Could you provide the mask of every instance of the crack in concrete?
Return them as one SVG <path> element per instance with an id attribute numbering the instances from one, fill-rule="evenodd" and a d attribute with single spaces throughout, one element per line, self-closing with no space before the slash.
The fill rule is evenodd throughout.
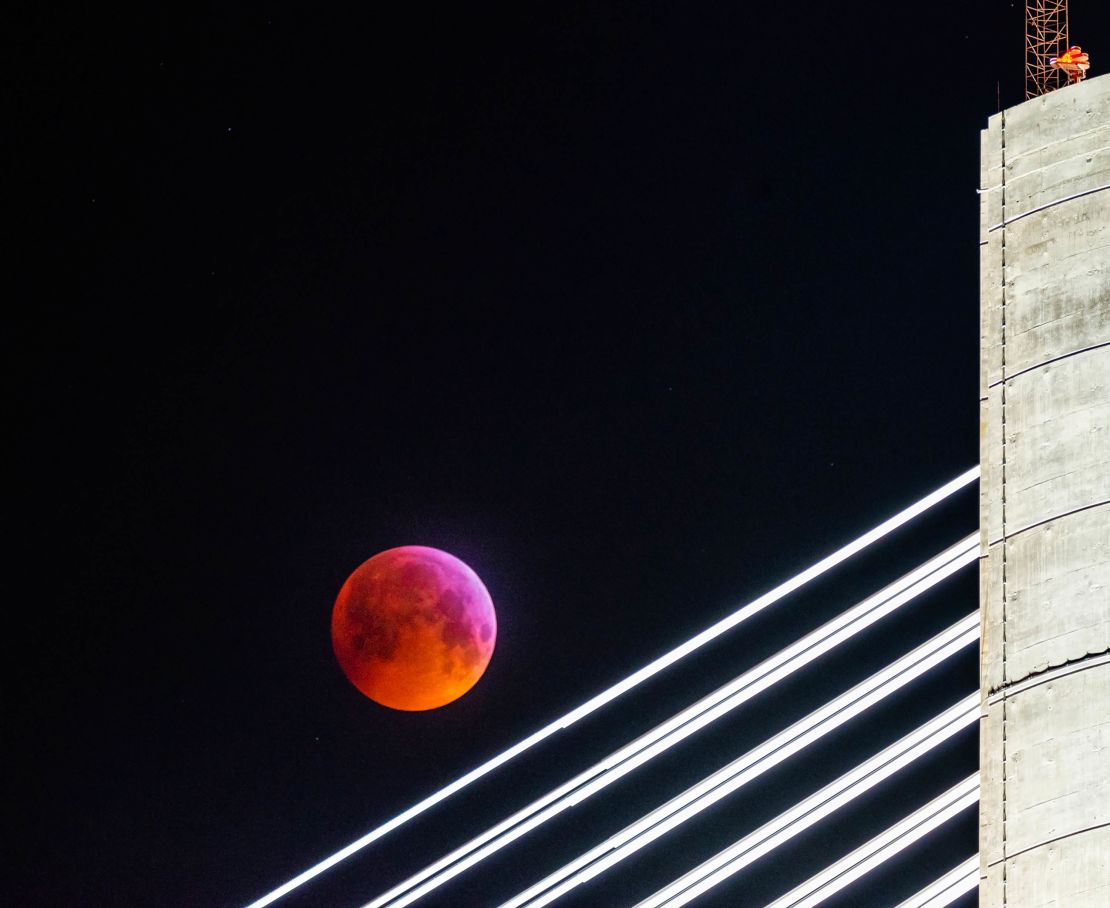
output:
<path id="1" fill-rule="evenodd" d="M 1093 660 L 1110 654 L 1110 644 L 1106 648 L 1094 652 L 1090 652 L 1080 657 L 1065 660 L 1031 672 L 1019 678 L 1008 681 L 1004 680 L 1002 684 L 988 690 L 988 696 L 992 696 L 1014 686 L 1061 669 L 1077 666 L 1087 661 Z"/>

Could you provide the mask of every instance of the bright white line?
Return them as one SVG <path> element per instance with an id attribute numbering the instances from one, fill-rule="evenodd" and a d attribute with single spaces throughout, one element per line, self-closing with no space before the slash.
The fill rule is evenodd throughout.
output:
<path id="1" fill-rule="evenodd" d="M 918 841 L 923 837 L 979 800 L 979 775 L 977 771 L 935 799 L 917 810 L 790 892 L 771 903 L 765 908 L 813 908 Z"/>
<path id="2" fill-rule="evenodd" d="M 941 502 L 979 478 L 981 469 L 977 465 L 890 518 L 858 538 L 700 633 L 531 735 L 460 777 L 250 904 L 246 908 L 263 908 L 334 866 L 557 732 L 573 724 L 742 622 L 846 560 Z"/>
<path id="3" fill-rule="evenodd" d="M 368 903 L 364 908 L 403 908 L 570 807 L 574 806 L 801 668 L 977 559 L 979 546 L 978 535 L 974 533 L 905 576 L 707 696 L 439 860 Z"/>
<path id="4" fill-rule="evenodd" d="M 975 692 L 926 724 L 803 801 L 639 903 L 635 908 L 653 908 L 679 906 L 687 903 L 834 812 L 963 729 L 975 723 L 979 717 L 979 695 Z"/>
<path id="5" fill-rule="evenodd" d="M 928 886 L 898 905 L 897 908 L 943 908 L 961 896 L 977 888 L 979 883 L 979 860 L 977 856 L 968 859 Z"/>
<path id="6" fill-rule="evenodd" d="M 974 613 L 832 701 L 711 775 L 503 904 L 499 908 L 540 908 L 608 869 L 813 743 L 979 639 L 979 614 Z"/>

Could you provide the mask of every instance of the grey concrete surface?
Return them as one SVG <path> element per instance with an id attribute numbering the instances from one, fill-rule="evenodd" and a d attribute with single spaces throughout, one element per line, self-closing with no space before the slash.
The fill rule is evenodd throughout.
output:
<path id="1" fill-rule="evenodd" d="M 1035 98 L 990 118 L 981 138 L 980 296 L 981 564 L 981 693 L 980 905 L 1007 908 L 1110 906 L 1110 562 L 1110 75 Z"/>
<path id="2" fill-rule="evenodd" d="M 1045 846 L 1042 853 L 1029 853 L 1012 856 L 1005 864 L 993 864 L 980 884 L 980 906 L 994 908 L 1018 903 L 1012 899 L 1007 903 L 1003 899 L 1002 873 L 1004 868 L 1008 876 L 1006 891 L 1022 893 L 1023 903 L 1041 908 L 1105 908 L 1110 902 L 1110 885 L 1106 880 L 1108 855 L 1104 835 L 1098 830 L 1077 833 Z M 1052 873 L 1045 873 L 1042 864 L 1050 862 Z"/>

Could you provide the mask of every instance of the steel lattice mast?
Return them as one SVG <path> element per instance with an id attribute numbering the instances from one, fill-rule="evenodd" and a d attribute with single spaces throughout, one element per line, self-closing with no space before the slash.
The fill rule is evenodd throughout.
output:
<path id="1" fill-rule="evenodd" d="M 1052 66 L 1050 61 L 1061 54 L 1069 45 L 1068 34 L 1068 0 L 1026 0 L 1025 30 L 1026 42 L 1025 74 L 1026 78 L 1026 99 L 1036 97 L 1061 87 L 1066 81 L 1066 76 L 1058 69 Z"/>

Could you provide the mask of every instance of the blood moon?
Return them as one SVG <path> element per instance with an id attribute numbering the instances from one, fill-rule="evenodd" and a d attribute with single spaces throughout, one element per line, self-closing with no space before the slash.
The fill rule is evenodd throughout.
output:
<path id="1" fill-rule="evenodd" d="M 350 681 L 366 696 L 384 706 L 407 711 L 429 710 L 449 703 L 464 695 L 482 676 L 490 660 L 496 641 L 496 616 L 490 595 L 476 573 L 462 561 L 438 549 L 420 546 L 405 546 L 382 551 L 359 566 L 342 586 L 333 609 L 331 631 L 333 647 L 340 666 Z"/>

